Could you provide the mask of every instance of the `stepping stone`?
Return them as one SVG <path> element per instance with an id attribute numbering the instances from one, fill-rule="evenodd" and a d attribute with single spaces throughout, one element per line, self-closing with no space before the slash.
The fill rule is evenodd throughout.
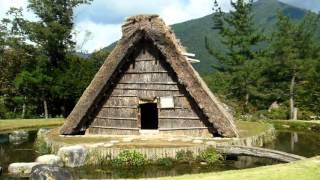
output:
<path id="1" fill-rule="evenodd" d="M 72 174 L 69 172 L 67 170 L 55 165 L 47 165 L 41 164 L 33 167 L 32 170 L 30 177 L 30 179 L 35 180 L 57 180 L 73 180 Z"/>
<path id="2" fill-rule="evenodd" d="M 40 163 L 41 164 L 47 164 L 52 165 L 63 166 L 63 163 L 60 157 L 56 155 L 52 154 L 46 154 L 48 155 L 43 155 L 38 157 L 36 160 L 36 162 Z"/>
<path id="3" fill-rule="evenodd" d="M 79 167 L 84 165 L 86 160 L 87 154 L 87 150 L 84 146 L 78 145 L 73 146 L 63 147 L 59 149 L 57 154 L 62 160 L 67 167 Z"/>
<path id="4" fill-rule="evenodd" d="M 32 162 L 30 163 L 13 163 L 9 165 L 8 170 L 9 174 L 15 175 L 18 176 L 23 176 L 28 175 L 30 174 L 33 167 L 39 164 L 40 163 Z"/>

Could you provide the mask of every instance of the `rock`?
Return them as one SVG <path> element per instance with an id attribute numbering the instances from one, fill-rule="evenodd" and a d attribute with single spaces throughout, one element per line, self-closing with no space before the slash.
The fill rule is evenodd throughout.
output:
<path id="1" fill-rule="evenodd" d="M 120 142 L 117 140 L 111 140 L 110 143 L 115 144 Z"/>
<path id="2" fill-rule="evenodd" d="M 43 164 L 53 165 L 62 166 L 63 166 L 63 163 L 60 157 L 53 154 L 46 154 L 48 155 L 39 156 L 36 160 L 36 162 Z"/>
<path id="3" fill-rule="evenodd" d="M 19 131 L 14 131 L 9 134 L 9 142 L 13 144 L 20 144 L 28 140 L 29 135 L 27 131 L 21 130 Z"/>
<path id="4" fill-rule="evenodd" d="M 276 110 L 280 108 L 280 106 L 277 101 L 274 101 L 270 106 L 268 109 L 268 112 L 271 112 L 272 110 Z"/>
<path id="5" fill-rule="evenodd" d="M 123 138 L 122 141 L 125 142 L 132 142 L 134 138 L 128 137 L 127 138 Z"/>
<path id="6" fill-rule="evenodd" d="M 115 144 L 111 143 L 106 143 L 102 146 L 105 147 L 111 147 Z"/>
<path id="7" fill-rule="evenodd" d="M 40 128 L 37 133 L 37 137 L 40 138 L 44 138 L 46 134 L 51 130 L 47 128 Z"/>
<path id="8" fill-rule="evenodd" d="M 198 144 L 204 143 L 203 142 L 203 140 L 196 139 L 191 142 Z"/>
<path id="9" fill-rule="evenodd" d="M 76 146 L 72 146 L 64 147 L 60 148 L 57 154 L 59 154 L 58 155 L 67 167 L 79 167 L 84 165 L 86 158 L 87 154 L 87 150 L 84 146 L 78 145 L 74 145 Z"/>
<path id="10" fill-rule="evenodd" d="M 73 180 L 72 174 L 69 172 L 67 170 L 55 165 L 46 165 L 40 164 L 42 165 L 37 165 L 32 168 L 32 171 L 30 177 L 31 180 Z"/>
<path id="11" fill-rule="evenodd" d="M 192 140 L 192 138 L 182 138 L 181 141 L 184 142 L 191 142 Z"/>
<path id="12" fill-rule="evenodd" d="M 177 139 L 179 138 L 168 138 L 169 143 L 170 142 L 179 140 Z"/>
<path id="13" fill-rule="evenodd" d="M 23 176 L 28 175 L 30 174 L 33 167 L 39 164 L 40 163 L 32 162 L 30 163 L 13 163 L 9 165 L 8 170 L 9 174 L 15 175 L 18 176 Z"/>
<path id="14" fill-rule="evenodd" d="M 209 145 L 215 146 L 216 144 L 216 142 L 212 141 L 207 141 L 206 144 Z"/>
<path id="15" fill-rule="evenodd" d="M 204 166 L 209 164 L 206 162 L 199 162 L 201 163 L 199 164 Z"/>

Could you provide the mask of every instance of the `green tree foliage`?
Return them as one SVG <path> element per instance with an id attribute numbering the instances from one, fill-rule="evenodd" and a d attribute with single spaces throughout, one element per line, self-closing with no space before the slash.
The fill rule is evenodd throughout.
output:
<path id="1" fill-rule="evenodd" d="M 303 103 L 310 92 L 306 85 L 311 86 L 308 88 L 312 88 L 312 84 L 310 80 L 315 76 L 314 72 L 317 67 L 317 61 L 319 58 L 319 47 L 317 44 L 316 35 L 315 33 L 319 24 L 319 18 L 313 14 L 310 13 L 306 15 L 302 22 L 298 23 L 294 22 L 280 12 L 278 18 L 277 28 L 272 35 L 270 46 L 268 50 L 267 60 L 263 74 L 264 79 L 263 84 L 263 91 L 269 96 L 269 100 L 283 102 L 289 104 L 290 111 L 289 116 L 292 120 L 293 116 L 293 111 L 295 107 L 304 107 Z"/>
<path id="2" fill-rule="evenodd" d="M 31 21 L 25 20 L 18 22 L 24 32 L 28 37 L 29 40 L 36 43 L 38 45 L 43 49 L 44 53 L 48 58 L 49 62 L 52 67 L 59 68 L 63 68 L 66 62 L 66 58 L 65 57 L 68 51 L 73 50 L 75 43 L 72 39 L 72 30 L 74 25 L 73 20 L 74 15 L 73 13 L 73 9 L 78 6 L 85 3 L 89 3 L 91 0 L 29 0 L 28 9 L 35 13 L 35 14 L 40 20 L 35 22 Z"/>
<path id="3" fill-rule="evenodd" d="M 230 2 L 233 9 L 229 14 L 224 14 L 216 1 L 215 1 L 213 10 L 215 11 L 214 20 L 214 28 L 219 30 L 225 50 L 223 51 L 216 51 L 210 46 L 208 41 L 206 41 L 206 46 L 209 52 L 219 60 L 220 65 L 214 67 L 228 77 L 224 79 L 229 81 L 227 94 L 231 96 L 231 98 L 237 98 L 243 105 L 243 110 L 247 112 L 249 103 L 250 97 L 256 91 L 255 86 L 259 71 L 256 67 L 259 67 L 257 62 L 255 61 L 258 57 L 260 53 L 260 49 L 257 45 L 263 41 L 261 33 L 257 31 L 253 22 L 252 11 L 252 1 L 239 0 Z"/>
<path id="4" fill-rule="evenodd" d="M 74 52 L 74 47 L 75 43 L 72 38 L 73 28 L 73 9 L 82 4 L 90 3 L 92 0 L 29 0 L 28 10 L 33 12 L 37 17 L 37 21 L 30 21 L 23 18 L 22 13 L 22 9 L 11 8 L 8 13 L 8 18 L 3 19 L 0 27 L 0 64 L 2 68 L 0 68 L 1 77 L 0 86 L 0 97 L 2 97 L 6 111 L 17 112 L 15 117 L 20 117 L 21 112 L 24 115 L 26 111 L 31 110 L 34 116 L 49 112 L 53 116 L 62 114 L 66 116 L 72 109 L 76 101 L 89 83 L 93 76 L 108 54 L 107 52 L 95 52 L 92 57 L 85 58 Z"/>
<path id="5" fill-rule="evenodd" d="M 231 102 L 236 102 L 238 112 L 254 112 L 258 110 L 266 110 L 274 102 L 280 103 L 282 107 L 286 108 L 278 111 L 284 112 L 288 110 L 287 115 L 281 115 L 284 117 L 294 118 L 296 108 L 298 108 L 300 117 L 305 117 L 313 114 L 319 110 L 319 89 L 316 83 L 319 82 L 318 77 L 320 53 L 317 33 L 319 30 L 319 17 L 315 14 L 310 12 L 306 14 L 302 21 L 296 21 L 292 20 L 287 16 L 280 12 L 278 13 L 277 20 L 276 29 L 270 33 L 270 38 L 266 38 L 256 29 L 251 16 L 252 1 L 237 0 L 230 2 L 234 10 L 227 14 L 223 13 L 217 2 L 215 1 L 213 10 L 215 11 L 213 18 L 214 29 L 219 31 L 224 50 L 216 51 L 210 46 L 210 42 L 206 39 L 206 46 L 209 52 L 219 60 L 220 65 L 214 65 L 218 72 L 205 76 L 205 80 L 209 83 L 209 87 L 216 92 L 225 96 Z"/>

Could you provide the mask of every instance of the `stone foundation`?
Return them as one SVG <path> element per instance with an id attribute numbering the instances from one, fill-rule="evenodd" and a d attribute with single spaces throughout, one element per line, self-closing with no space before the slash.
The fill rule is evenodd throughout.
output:
<path id="1" fill-rule="evenodd" d="M 210 146 L 223 145 L 233 145 L 250 146 L 261 147 L 265 144 L 271 142 L 275 137 L 275 129 L 267 123 L 266 128 L 262 131 L 255 135 L 239 138 L 212 138 L 170 135 L 149 135 L 145 136 L 139 135 L 103 136 L 99 135 L 71 136 L 61 136 L 57 134 L 58 129 L 55 129 L 45 135 L 41 140 L 44 141 L 54 154 L 58 154 L 59 149 L 67 147 L 70 149 L 77 146 L 77 148 L 81 147 L 85 149 L 86 153 L 77 154 L 77 151 L 70 153 L 73 157 L 61 157 L 63 159 L 67 159 L 65 165 L 71 164 L 73 167 L 91 164 L 96 164 L 102 161 L 114 159 L 122 150 L 134 150 L 144 155 L 146 159 L 153 160 L 166 157 L 175 158 L 177 152 L 184 150 L 185 151 L 192 151 L 195 156 Z M 85 161 L 79 164 L 73 164 L 67 160 L 70 159 L 77 161 L 75 157 L 81 159 L 85 158 Z"/>

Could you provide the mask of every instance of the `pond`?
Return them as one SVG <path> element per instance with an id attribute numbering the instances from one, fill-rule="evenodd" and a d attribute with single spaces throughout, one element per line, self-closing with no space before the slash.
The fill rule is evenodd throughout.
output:
<path id="1" fill-rule="evenodd" d="M 320 137 L 319 133 L 311 132 L 304 132 L 284 131 L 277 131 L 277 135 L 275 140 L 271 143 L 265 146 L 265 148 L 268 148 L 286 152 L 307 157 L 311 157 L 315 156 L 320 155 Z"/>
<path id="2" fill-rule="evenodd" d="M 197 173 L 222 171 L 229 170 L 250 168 L 255 167 L 279 163 L 270 159 L 240 156 L 236 158 L 229 158 L 220 164 L 213 167 L 197 164 L 181 164 L 175 165 L 171 168 L 158 166 L 155 165 L 137 169 L 115 169 L 105 166 L 85 167 L 69 169 L 69 171 L 73 174 L 75 178 L 86 178 L 90 179 L 109 178 L 146 178 L 155 177 L 172 176 Z M 278 131 L 276 140 L 265 147 L 283 151 L 308 157 L 314 156 L 320 154 L 320 136 L 315 133 L 306 133 L 292 132 Z M 39 154 L 33 150 L 33 146 L 36 136 L 37 131 L 29 131 L 28 137 L 21 141 L 12 142 L 8 134 L 0 134 L 0 164 L 4 169 L 4 177 L 9 177 L 6 175 L 8 164 L 15 162 L 33 162 Z"/>

